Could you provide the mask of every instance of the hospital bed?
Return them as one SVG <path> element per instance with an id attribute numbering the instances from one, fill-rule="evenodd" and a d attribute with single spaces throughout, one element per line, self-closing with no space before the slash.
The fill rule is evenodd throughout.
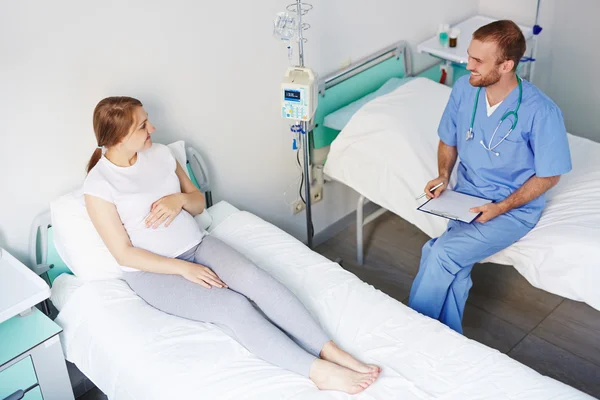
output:
<path id="1" fill-rule="evenodd" d="M 309 379 L 273 366 L 252 355 L 225 332 L 211 324 L 192 321 L 166 314 L 148 305 L 117 277 L 80 278 L 74 275 L 62 258 L 70 259 L 75 267 L 74 254 L 62 254 L 71 243 L 61 243 L 67 240 L 79 242 L 84 231 L 91 236 L 94 231 L 86 212 L 80 190 L 62 196 L 51 204 L 51 216 L 45 215 L 34 225 L 32 235 L 39 250 L 31 253 L 35 264 L 49 269 L 47 277 L 52 286 L 51 300 L 59 312 L 55 320 L 63 329 L 61 340 L 66 359 L 74 364 L 112 400 L 167 399 L 344 399 L 352 397 L 339 392 L 319 391 Z M 371 399 L 570 399 L 591 399 L 582 392 L 542 375 L 499 352 L 456 333 L 440 323 L 416 312 L 364 282 L 273 225 L 224 201 L 207 208 L 208 223 L 198 220 L 201 227 L 244 254 L 294 292 L 311 313 L 340 346 L 365 361 L 380 364 L 383 369 L 380 379 L 367 390 L 354 398 Z M 65 218 L 75 219 L 76 231 L 64 233 Z M 88 253 L 88 263 L 98 262 Z M 194 170 L 187 168 L 192 178 Z"/>
<path id="2" fill-rule="evenodd" d="M 447 220 L 416 210 L 420 203 L 414 200 L 422 192 L 426 182 L 437 176 L 437 128 L 452 88 L 435 82 L 431 77 L 439 76 L 439 69 L 435 68 L 413 76 L 400 51 L 386 49 L 353 66 L 324 79 L 320 101 L 326 111 L 319 116 L 314 134 L 315 148 L 329 148 L 324 169 L 327 178 L 345 184 L 360 194 L 357 207 L 357 258 L 360 265 L 363 261 L 363 226 L 389 210 L 413 224 L 431 237 L 437 237 L 445 231 Z M 547 205 L 537 226 L 518 242 L 483 261 L 512 265 L 534 286 L 564 297 L 585 302 L 600 311 L 600 292 L 597 286 L 600 279 L 600 143 L 568 134 L 573 166 L 573 170 L 562 177 L 558 185 L 547 193 Z M 367 200 L 382 207 L 374 213 L 364 217 L 362 208 Z M 451 178 L 450 187 L 456 183 L 456 168 Z"/>

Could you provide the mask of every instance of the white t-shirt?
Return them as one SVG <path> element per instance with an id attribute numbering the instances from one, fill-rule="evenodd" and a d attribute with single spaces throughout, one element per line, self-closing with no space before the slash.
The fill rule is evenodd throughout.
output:
<path id="1" fill-rule="evenodd" d="M 487 115 L 488 117 L 492 115 L 492 114 L 502 103 L 502 101 L 491 107 L 486 94 L 485 99 L 486 97 Z"/>
<path id="2" fill-rule="evenodd" d="M 125 229 L 134 247 L 141 248 L 162 256 L 174 258 L 201 242 L 204 233 L 187 210 L 182 210 L 167 228 L 162 224 L 156 229 L 146 227 L 145 220 L 150 212 L 152 204 L 157 200 L 168 195 L 181 192 L 180 182 L 176 174 L 176 160 L 167 146 L 154 143 L 150 148 L 138 153 L 136 163 L 129 167 L 118 167 L 103 156 L 87 176 L 83 185 L 83 192 L 103 199 L 115 205 Z M 122 265 L 123 270 L 135 271 L 137 270 Z"/>

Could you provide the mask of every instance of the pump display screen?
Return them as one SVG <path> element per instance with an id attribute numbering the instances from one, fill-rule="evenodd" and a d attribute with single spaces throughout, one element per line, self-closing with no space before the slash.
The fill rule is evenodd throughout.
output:
<path id="1" fill-rule="evenodd" d="M 284 97 L 286 101 L 300 101 L 301 95 L 300 91 L 296 90 L 284 90 Z"/>

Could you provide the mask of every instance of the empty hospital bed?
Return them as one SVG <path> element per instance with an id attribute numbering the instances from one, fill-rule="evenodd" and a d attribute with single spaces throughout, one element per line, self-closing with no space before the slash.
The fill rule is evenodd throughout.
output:
<path id="1" fill-rule="evenodd" d="M 450 88 L 425 77 L 427 73 L 420 76 L 410 76 L 403 73 L 409 69 L 388 49 L 369 58 L 374 60 L 357 73 L 351 68 L 345 80 L 338 78 L 325 86 L 323 93 L 328 113 L 320 116 L 322 126 L 315 131 L 315 142 L 320 146 L 330 145 L 324 172 L 329 178 L 349 186 L 360 194 L 357 216 L 357 259 L 362 264 L 363 252 L 362 227 L 387 210 L 391 211 L 416 226 L 431 237 L 437 237 L 445 231 L 447 220 L 418 211 L 417 207 L 422 203 L 415 200 L 429 180 L 437 176 L 438 124 L 451 92 Z M 600 291 L 596 288 L 600 278 L 600 184 L 600 143 L 569 134 L 568 138 L 573 162 L 573 170 L 562 177 L 558 185 L 548 192 L 547 205 L 537 226 L 526 236 L 508 248 L 484 260 L 513 266 L 534 286 L 564 297 L 585 302 L 600 311 Z M 363 216 L 363 204 L 367 199 L 383 208 L 372 216 Z M 360 87 L 374 81 L 366 93 Z M 455 182 L 455 170 L 450 182 L 450 188 Z M 337 102 L 338 107 L 329 104 Z"/>
<path id="2" fill-rule="evenodd" d="M 278 368 L 259 359 L 214 325 L 186 320 L 156 310 L 141 299 L 106 265 L 115 262 L 105 257 L 107 250 L 93 247 L 102 245 L 98 236 L 92 238 L 94 232 L 79 191 L 62 196 L 51 204 L 51 221 L 40 221 L 34 232 L 40 231 L 41 257 L 35 256 L 37 264 L 54 264 L 49 276 L 52 283 L 52 301 L 59 311 L 56 321 L 63 329 L 61 340 L 66 359 L 73 363 L 112 400 L 168 399 L 346 399 L 352 396 L 332 391 L 320 391 L 306 378 Z M 381 365 L 383 369 L 380 379 L 366 391 L 354 397 L 364 399 L 570 399 L 591 399 L 587 395 L 555 380 L 545 377 L 501 353 L 456 333 L 437 321 L 421 315 L 362 281 L 273 225 L 222 200 L 208 209 L 209 222 L 197 221 L 210 233 L 240 251 L 292 290 L 324 328 L 341 346 L 361 359 Z M 73 243 L 63 243 L 67 238 L 91 249 L 87 259 L 64 253 Z M 84 277 L 76 277 L 59 256 L 58 249 Z M 86 262 L 104 270 L 103 276 L 83 271 Z M 80 242 L 88 239 L 94 246 Z"/>

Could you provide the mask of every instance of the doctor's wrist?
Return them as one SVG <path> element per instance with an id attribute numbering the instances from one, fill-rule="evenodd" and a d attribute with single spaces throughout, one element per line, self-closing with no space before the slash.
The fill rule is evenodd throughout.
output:
<path id="1" fill-rule="evenodd" d="M 499 207 L 502 214 L 503 214 L 509 211 L 514 207 L 510 206 L 509 202 L 505 200 L 504 200 L 497 203 L 496 203 L 498 207 Z"/>

